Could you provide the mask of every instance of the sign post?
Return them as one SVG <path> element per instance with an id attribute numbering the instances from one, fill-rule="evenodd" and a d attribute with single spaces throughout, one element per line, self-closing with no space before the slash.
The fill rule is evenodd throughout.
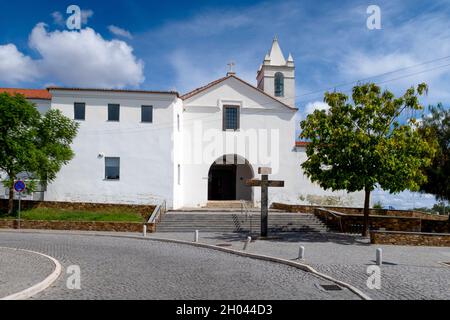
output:
<path id="1" fill-rule="evenodd" d="M 253 187 L 261 187 L 261 237 L 267 237 L 268 233 L 268 187 L 284 187 L 284 181 L 277 181 L 268 179 L 268 175 L 272 174 L 272 169 L 268 167 L 258 167 L 258 173 L 261 174 L 261 180 L 255 180 L 251 179 L 246 181 L 246 185 Z"/>
<path id="2" fill-rule="evenodd" d="M 24 181 L 20 180 L 19 180 L 14 183 L 14 188 L 17 193 L 18 193 L 19 197 L 18 216 L 18 229 L 20 229 L 20 224 L 21 218 L 20 213 L 21 215 L 21 203 L 22 193 L 26 188 Z"/>

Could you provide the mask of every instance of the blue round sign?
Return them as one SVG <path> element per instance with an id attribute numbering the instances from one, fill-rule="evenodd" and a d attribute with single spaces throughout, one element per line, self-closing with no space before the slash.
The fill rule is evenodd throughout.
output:
<path id="1" fill-rule="evenodd" d="M 15 191 L 20 192 L 24 191 L 26 188 L 26 186 L 24 182 L 20 180 L 14 183 L 14 187 Z"/>

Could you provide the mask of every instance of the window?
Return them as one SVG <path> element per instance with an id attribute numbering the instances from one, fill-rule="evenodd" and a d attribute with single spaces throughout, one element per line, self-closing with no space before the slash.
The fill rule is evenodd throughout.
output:
<path id="1" fill-rule="evenodd" d="M 141 109 L 141 122 L 153 123 L 153 106 L 142 106 Z"/>
<path id="2" fill-rule="evenodd" d="M 177 114 L 177 131 L 180 132 L 180 116 L 181 115 Z"/>
<path id="3" fill-rule="evenodd" d="M 120 119 L 120 105 L 118 104 L 108 104 L 108 121 L 119 121 Z"/>
<path id="4" fill-rule="evenodd" d="M 178 169 L 177 173 L 178 185 L 181 185 L 181 166 L 182 165 L 178 164 Z"/>
<path id="5" fill-rule="evenodd" d="M 120 158 L 118 157 L 106 157 L 105 160 L 105 179 L 108 180 L 119 180 L 120 178 Z"/>
<path id="6" fill-rule="evenodd" d="M 284 76 L 281 72 L 277 72 L 275 75 L 275 96 L 278 97 L 284 97 Z"/>
<path id="7" fill-rule="evenodd" d="M 74 119 L 77 120 L 85 120 L 85 103 L 74 103 Z"/>
<path id="8" fill-rule="evenodd" d="M 239 128 L 240 123 L 239 114 L 239 107 L 237 106 L 224 106 L 223 109 L 224 114 L 223 115 L 223 130 L 238 130 Z"/>

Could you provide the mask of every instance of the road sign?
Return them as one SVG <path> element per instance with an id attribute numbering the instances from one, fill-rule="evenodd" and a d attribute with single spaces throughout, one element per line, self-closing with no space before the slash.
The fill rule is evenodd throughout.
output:
<path id="1" fill-rule="evenodd" d="M 26 185 L 25 184 L 22 180 L 19 180 L 14 183 L 14 187 L 15 191 L 21 193 L 19 192 L 23 192 L 26 188 Z"/>

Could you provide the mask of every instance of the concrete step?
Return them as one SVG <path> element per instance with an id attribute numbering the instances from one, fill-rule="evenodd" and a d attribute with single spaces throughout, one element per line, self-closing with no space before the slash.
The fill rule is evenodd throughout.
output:
<path id="1" fill-rule="evenodd" d="M 253 233 L 260 229 L 260 214 L 243 215 L 241 212 L 222 212 L 214 211 L 213 213 L 203 212 L 184 212 L 174 211 L 163 214 L 162 221 L 157 225 L 156 232 L 192 232 L 196 230 L 203 232 L 248 232 L 251 226 Z M 269 213 L 269 230 L 272 232 L 327 232 L 326 226 L 318 219 L 314 215 L 282 212 L 283 213 Z"/>
<path id="2" fill-rule="evenodd" d="M 210 200 L 212 201 L 208 201 L 207 204 L 206 208 L 239 208 L 239 210 L 242 206 L 242 201 L 238 200 L 223 201 L 215 200 Z M 250 208 L 253 207 L 253 203 L 249 201 L 245 201 L 246 207 Z"/>

